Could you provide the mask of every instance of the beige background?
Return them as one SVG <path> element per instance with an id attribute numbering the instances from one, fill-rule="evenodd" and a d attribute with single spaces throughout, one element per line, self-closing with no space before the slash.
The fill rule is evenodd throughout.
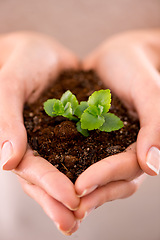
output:
<path id="1" fill-rule="evenodd" d="M 79 56 L 83 56 L 94 48 L 108 36 L 116 33 L 130 29 L 156 27 L 160 27 L 160 0 L 85 0 L 29 0 L 25 1 L 19 0 L 0 0 L 0 32 L 20 30 L 31 30 L 40 31 L 54 36 L 63 43 L 78 54 Z"/>
<path id="2" fill-rule="evenodd" d="M 114 0 L 110 1 L 104 0 L 62 0 L 30 0 L 26 1 L 18 0 L 0 0 L 0 33 L 8 32 L 18 30 L 29 30 L 40 31 L 52 35 L 76 53 L 79 57 L 83 57 L 107 37 L 118 32 L 133 29 L 156 27 L 160 27 L 160 0 Z M 72 240 L 138 240 L 160 240 L 160 177 L 148 177 L 148 178 L 137 193 L 129 199 L 115 201 L 104 205 L 92 213 L 82 224 L 79 231 L 69 238 Z M 60 234 L 56 229 L 52 223 L 37 204 L 23 193 L 15 177 L 10 173 L 0 172 L 0 240 L 49 240 L 53 239 L 58 240 L 69 239 Z"/>

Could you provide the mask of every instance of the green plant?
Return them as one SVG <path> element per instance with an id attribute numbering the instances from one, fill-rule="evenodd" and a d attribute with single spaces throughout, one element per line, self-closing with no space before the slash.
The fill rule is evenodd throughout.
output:
<path id="1" fill-rule="evenodd" d="M 44 109 L 47 114 L 52 117 L 61 116 L 65 117 L 76 122 L 77 130 L 85 136 L 89 136 L 88 130 L 98 129 L 101 131 L 109 132 L 113 131 L 118 130 L 123 127 L 123 123 L 117 116 L 112 113 L 108 113 L 111 105 L 111 94 L 109 89 L 105 89 L 107 90 L 102 90 L 96 91 L 89 97 L 88 101 L 83 101 L 79 104 L 77 99 L 75 95 L 70 92 L 69 90 L 65 92 L 62 96 L 60 100 L 58 99 L 48 99 L 44 104 Z"/>

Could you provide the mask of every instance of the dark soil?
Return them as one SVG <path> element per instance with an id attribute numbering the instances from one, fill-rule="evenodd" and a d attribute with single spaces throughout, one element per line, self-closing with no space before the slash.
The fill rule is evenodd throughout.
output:
<path id="1" fill-rule="evenodd" d="M 24 111 L 24 120 L 28 135 L 28 141 L 31 147 L 31 148 L 65 174 L 74 182 L 81 173 L 92 164 L 108 156 L 122 152 L 132 143 L 136 141 L 138 130 L 139 132 L 139 122 L 128 115 L 126 108 L 122 104 L 117 97 L 112 95 L 112 100 L 110 112 L 112 112 L 119 117 L 124 123 L 124 127 L 120 130 L 109 133 L 101 132 L 98 130 L 90 131 L 90 137 L 85 137 L 78 133 L 74 122 L 70 121 L 65 118 L 61 117 L 52 118 L 47 115 L 46 114 L 43 109 L 43 102 L 50 98 L 60 98 L 65 91 L 69 89 L 76 96 L 79 101 L 86 101 L 93 92 L 104 88 L 104 87 L 101 81 L 93 71 L 84 72 L 82 71 L 74 71 L 70 70 L 61 74 L 52 87 L 41 96 L 34 104 L 25 106 Z"/>

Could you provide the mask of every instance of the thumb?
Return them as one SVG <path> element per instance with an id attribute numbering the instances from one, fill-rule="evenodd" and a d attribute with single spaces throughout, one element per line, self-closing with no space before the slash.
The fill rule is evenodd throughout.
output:
<path id="1" fill-rule="evenodd" d="M 0 74 L 0 165 L 3 170 L 10 170 L 14 169 L 18 165 L 22 158 L 26 150 L 27 142 L 27 136 L 25 128 L 23 124 L 23 102 L 24 104 L 23 98 L 23 94 L 22 87 L 19 87 L 17 83 L 9 78 L 4 77 L 4 75 Z"/>
<path id="2" fill-rule="evenodd" d="M 137 93 L 136 104 L 139 117 L 140 121 L 141 128 L 138 135 L 137 142 L 137 153 L 139 164 L 143 171 L 152 176 L 159 174 L 160 168 L 160 110 L 159 106 L 160 98 L 160 87 L 159 83 L 160 81 L 160 77 L 157 71 L 154 68 L 152 72 L 148 73 L 148 76 L 144 78 L 143 85 L 141 82 L 137 88 Z"/>

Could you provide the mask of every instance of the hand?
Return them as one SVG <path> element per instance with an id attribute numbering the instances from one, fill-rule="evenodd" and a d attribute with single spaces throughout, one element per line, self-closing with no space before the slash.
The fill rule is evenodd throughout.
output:
<path id="1" fill-rule="evenodd" d="M 135 192 L 144 178 L 141 169 L 149 175 L 156 175 L 159 173 L 160 163 L 160 113 L 159 105 L 160 97 L 160 76 L 158 70 L 160 63 L 160 45 L 159 41 L 160 35 L 160 31 L 157 30 L 153 31 L 132 32 L 120 35 L 108 40 L 84 60 L 84 69 L 95 69 L 108 88 L 118 96 L 127 107 L 130 113 L 138 117 L 140 121 L 140 129 L 136 146 L 134 145 L 125 152 L 105 159 L 93 165 L 80 175 L 75 184 L 77 194 L 81 196 L 81 203 L 79 209 L 75 212 L 75 216 L 79 219 L 83 219 L 90 211 L 108 201 L 129 196 Z"/>
<path id="2" fill-rule="evenodd" d="M 42 206 L 46 212 L 56 224 L 59 229 L 69 234 L 71 229 L 73 231 L 77 229 L 78 223 L 74 215 L 72 210 L 77 208 L 79 204 L 79 199 L 76 195 L 74 186 L 69 179 L 44 159 L 34 156 L 32 151 L 27 147 L 27 136 L 25 128 L 23 124 L 23 106 L 25 102 L 33 102 L 41 93 L 56 77 L 62 69 L 77 67 L 78 62 L 74 55 L 69 51 L 54 40 L 44 35 L 26 32 L 14 33 L 0 36 L 0 86 L 0 153 L 1 165 L 4 170 L 12 170 L 20 177 L 23 189 Z"/>
<path id="3" fill-rule="evenodd" d="M 98 73 L 104 82 L 124 103 L 127 107 L 129 111 L 137 115 L 140 121 L 141 128 L 137 140 L 137 154 L 139 163 L 143 171 L 150 175 L 158 175 L 160 168 L 160 151 L 159 153 L 160 145 L 160 111 L 158 103 L 160 99 L 160 76 L 159 72 L 160 60 L 160 44 L 159 40 L 160 36 L 160 30 L 154 30 L 150 31 L 141 31 L 126 33 L 109 40 L 88 57 L 84 63 L 85 68 L 94 68 Z"/>
<path id="4" fill-rule="evenodd" d="M 136 142 L 127 148 L 125 152 L 108 157 L 92 165 L 80 175 L 75 184 L 75 186 L 77 193 L 81 199 L 80 205 L 77 211 L 74 213 L 77 219 L 82 220 L 93 210 L 100 206 L 106 202 L 112 201 L 117 199 L 121 199 L 129 197 L 137 191 L 145 176 L 139 166 L 136 155 Z"/>

